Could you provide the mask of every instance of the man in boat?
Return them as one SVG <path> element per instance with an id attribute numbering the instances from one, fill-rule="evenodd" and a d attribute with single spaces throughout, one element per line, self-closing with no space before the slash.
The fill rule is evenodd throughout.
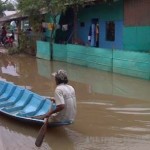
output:
<path id="1" fill-rule="evenodd" d="M 62 70 L 58 70 L 58 71 L 52 74 L 55 78 L 56 87 L 55 91 L 54 98 L 49 98 L 56 103 L 56 109 L 49 112 L 42 117 L 44 118 L 50 118 L 51 121 L 68 121 L 73 122 L 75 118 L 76 112 L 76 97 L 74 88 L 70 85 L 68 83 L 68 79 L 66 71 Z"/>

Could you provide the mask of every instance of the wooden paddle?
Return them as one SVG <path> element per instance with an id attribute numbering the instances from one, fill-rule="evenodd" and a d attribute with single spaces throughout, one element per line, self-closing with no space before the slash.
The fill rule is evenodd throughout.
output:
<path id="1" fill-rule="evenodd" d="M 44 123 L 40 129 L 37 137 L 35 143 L 36 146 L 39 147 L 41 146 L 46 133 L 48 124 L 48 118 L 46 118 Z"/>

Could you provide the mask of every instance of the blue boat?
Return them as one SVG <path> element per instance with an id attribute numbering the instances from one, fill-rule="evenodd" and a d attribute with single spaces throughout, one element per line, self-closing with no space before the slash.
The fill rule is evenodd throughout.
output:
<path id="1" fill-rule="evenodd" d="M 27 89 L 9 82 L 1 81 L 0 82 L 0 113 L 1 113 L 12 118 L 22 121 L 30 123 L 35 123 L 41 125 L 45 122 L 41 119 L 36 119 L 39 118 L 37 117 L 45 114 L 52 109 L 52 110 L 56 108 L 56 105 L 48 98 L 35 93 Z M 71 124 L 73 122 L 67 121 L 63 121 L 65 122 L 49 122 L 48 125 L 49 126 L 53 127 L 67 125 Z"/>

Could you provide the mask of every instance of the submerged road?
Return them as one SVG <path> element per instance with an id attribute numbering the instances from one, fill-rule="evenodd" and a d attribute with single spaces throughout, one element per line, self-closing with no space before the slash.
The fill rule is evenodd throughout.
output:
<path id="1" fill-rule="evenodd" d="M 68 82 L 75 88 L 77 97 L 77 114 L 75 123 L 69 126 L 48 129 L 44 142 L 41 148 L 35 147 L 34 143 L 40 127 L 22 123 L 0 114 L 0 150 L 34 150 L 38 149 L 43 150 L 149 150 L 150 144 L 150 81 L 124 76 L 117 74 L 113 74 L 109 72 L 102 71 L 56 61 L 52 62 L 40 59 L 37 59 L 31 56 L 22 54 L 9 56 L 0 52 L 0 80 L 8 81 L 24 87 L 44 96 L 53 96 L 55 87 L 55 83 L 50 73 L 62 68 L 67 70 L 70 81 Z"/>

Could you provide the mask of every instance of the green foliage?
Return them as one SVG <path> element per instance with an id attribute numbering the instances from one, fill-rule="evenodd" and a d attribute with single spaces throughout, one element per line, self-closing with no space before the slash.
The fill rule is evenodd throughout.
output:
<path id="1" fill-rule="evenodd" d="M 38 13 L 39 15 L 41 6 L 41 0 L 18 0 L 18 6 L 17 6 L 19 10 L 23 12 L 25 14 L 30 15 L 33 14 L 31 15 L 36 15 Z"/>
<path id="2" fill-rule="evenodd" d="M 42 13 L 47 13 L 51 19 L 51 22 L 54 23 L 54 27 L 56 23 L 56 17 L 66 10 L 67 7 L 71 7 L 78 8 L 79 5 L 82 6 L 85 4 L 86 0 L 17 0 L 18 4 L 18 9 L 24 13 L 22 14 L 25 14 L 29 16 L 30 25 L 33 27 L 33 30 L 37 31 L 42 21 L 41 14 Z M 51 35 L 51 40 L 52 40 L 54 32 L 52 30 Z"/>
<path id="3" fill-rule="evenodd" d="M 6 7 L 8 3 L 7 4 L 8 0 L 3 1 L 5 0 L 0 0 L 0 16 L 4 15 L 3 14 L 3 11 L 7 9 L 7 7 Z"/>
<path id="4" fill-rule="evenodd" d="M 18 0 L 18 9 L 22 11 L 24 13 L 30 16 L 31 17 L 35 15 L 37 16 L 37 15 L 41 14 L 43 10 L 48 13 L 51 17 L 55 17 L 63 11 L 65 11 L 68 6 L 79 5 L 80 5 L 84 4 L 85 0 Z"/>
<path id="5" fill-rule="evenodd" d="M 54 41 L 55 28 L 56 22 L 56 17 L 66 10 L 66 8 L 70 6 L 75 7 L 79 5 L 81 5 L 86 1 L 84 0 L 18 0 L 18 9 L 22 11 L 23 13 L 28 15 L 32 27 L 35 32 L 37 30 L 34 28 L 38 28 L 42 21 L 41 21 L 40 17 L 43 12 L 47 13 L 49 17 L 50 19 L 51 17 L 51 23 L 55 24 L 54 25 L 54 27 L 51 32 L 50 38 L 51 52 L 51 57 L 53 52 L 53 50 L 52 45 Z M 20 42 L 23 44 L 26 42 L 24 41 L 25 42 Z"/>
<path id="6" fill-rule="evenodd" d="M 19 51 L 24 51 L 27 47 L 27 37 L 24 32 L 21 32 L 19 35 L 19 48 L 18 46 Z"/>
<path id="7" fill-rule="evenodd" d="M 25 52 L 30 53 L 34 55 L 35 55 L 36 43 L 36 41 L 40 39 L 41 38 L 41 34 L 39 33 L 33 34 L 35 35 L 30 34 L 30 35 L 24 32 L 21 32 L 19 36 L 19 43 L 18 52 Z"/>
<path id="8" fill-rule="evenodd" d="M 14 11 L 15 10 L 14 6 L 11 2 L 7 2 L 9 3 L 4 4 L 4 8 L 5 10 Z"/>

